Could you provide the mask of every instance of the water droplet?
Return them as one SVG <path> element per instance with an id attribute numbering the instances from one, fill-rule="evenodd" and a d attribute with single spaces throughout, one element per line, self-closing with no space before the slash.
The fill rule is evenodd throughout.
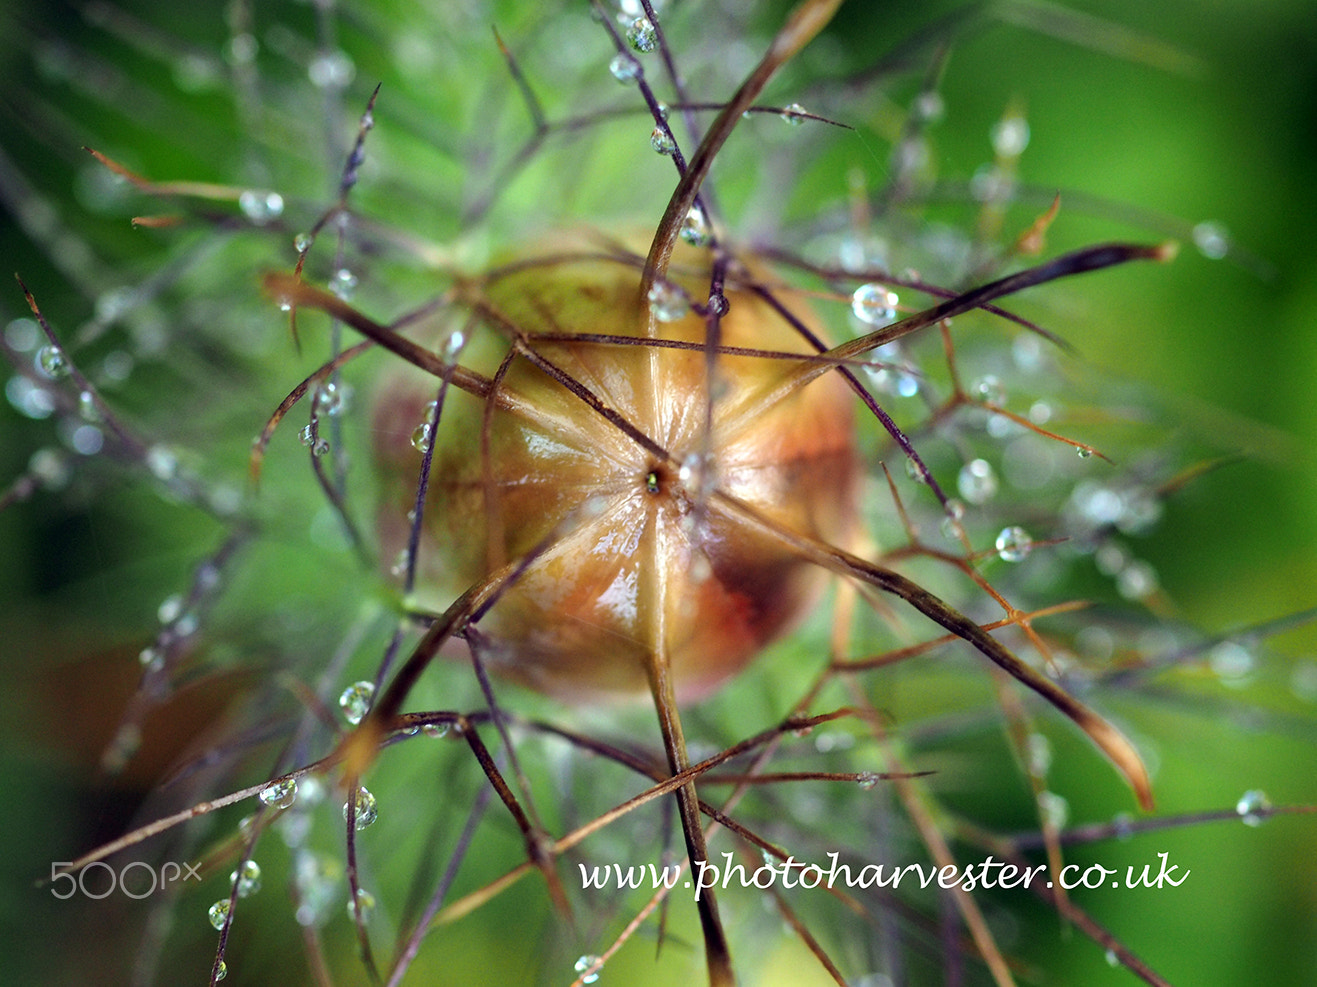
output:
<path id="1" fill-rule="evenodd" d="M 55 402 L 51 394 L 45 388 L 35 384 L 26 377 L 16 374 L 8 379 L 5 389 L 7 398 L 13 407 L 28 418 L 39 420 L 50 417 L 55 408 Z"/>
<path id="2" fill-rule="evenodd" d="M 329 860 L 307 850 L 297 853 L 294 868 L 294 879 L 298 892 L 299 903 L 295 915 L 297 922 L 304 927 L 319 926 L 328 920 L 337 901 L 342 873 L 337 861 Z"/>
<path id="3" fill-rule="evenodd" d="M 653 150 L 662 155 L 672 155 L 677 149 L 677 143 L 666 126 L 658 125 L 653 129 L 650 140 Z"/>
<path id="4" fill-rule="evenodd" d="M 446 363 L 451 365 L 456 363 L 458 357 L 465 346 L 467 341 L 465 333 L 460 330 L 455 330 L 450 333 L 440 351 L 440 355 Z"/>
<path id="5" fill-rule="evenodd" d="M 422 727 L 422 731 L 426 736 L 437 739 L 445 737 L 449 732 L 449 723 L 433 723 L 431 724 L 426 724 Z"/>
<path id="6" fill-rule="evenodd" d="M 799 126 L 803 124 L 805 119 L 806 110 L 801 104 L 793 102 L 784 108 L 780 115 L 782 119 L 790 125 L 795 126 Z"/>
<path id="7" fill-rule="evenodd" d="M 575 973 L 582 974 L 601 963 L 600 958 L 594 955 L 588 954 L 580 956 L 574 965 Z M 592 984 L 598 981 L 600 976 L 599 972 L 594 972 L 581 977 L 582 984 Z"/>
<path id="8" fill-rule="evenodd" d="M 178 463 L 176 454 L 166 446 L 160 445 L 154 445 L 148 449 L 145 458 L 145 464 L 150 472 L 159 480 L 167 482 L 174 479 L 177 473 Z"/>
<path id="9" fill-rule="evenodd" d="M 230 881 L 236 885 L 238 896 L 244 898 L 251 896 L 259 891 L 261 887 L 261 867 L 253 860 L 249 859 L 243 863 L 240 871 L 236 870 L 230 874 Z"/>
<path id="10" fill-rule="evenodd" d="M 89 424 L 81 424 L 66 432 L 66 440 L 69 446 L 80 455 L 94 455 L 102 449 L 104 442 L 104 435 L 99 427 Z"/>
<path id="11" fill-rule="evenodd" d="M 430 447 L 432 431 L 432 425 L 427 421 L 417 426 L 412 432 L 410 440 L 413 447 L 418 451 L 423 453 Z"/>
<path id="12" fill-rule="evenodd" d="M 959 472 L 956 485 L 962 498 L 970 504 L 981 505 L 992 499 L 998 491 L 998 482 L 993 466 L 984 459 L 975 459 L 964 465 Z"/>
<path id="13" fill-rule="evenodd" d="M 258 40 L 251 34 L 245 32 L 234 35 L 225 45 L 223 49 L 223 56 L 228 63 L 233 66 L 250 64 L 255 58 L 259 48 Z"/>
<path id="14" fill-rule="evenodd" d="M 1120 964 L 1120 960 L 1118 955 L 1114 949 L 1107 949 L 1105 952 L 1105 960 L 1110 967 L 1118 967 Z"/>
<path id="15" fill-rule="evenodd" d="M 659 322 L 675 322 L 689 314 L 690 308 L 689 300 L 683 291 L 676 286 L 664 281 L 656 281 L 650 289 L 647 296 L 652 314 Z"/>
<path id="16" fill-rule="evenodd" d="M 321 457 L 327 454 L 330 450 L 330 445 L 327 439 L 322 438 L 318 438 L 311 447 L 312 456 Z"/>
<path id="17" fill-rule="evenodd" d="M 71 368 L 63 352 L 59 347 L 49 344 L 42 347 L 37 351 L 34 362 L 36 369 L 48 379 L 60 379 L 69 375 Z"/>
<path id="18" fill-rule="evenodd" d="M 962 521 L 965 513 L 965 504 L 957 499 L 949 499 L 945 506 L 945 514 L 940 523 L 940 529 L 944 537 L 950 541 L 959 541 L 963 533 Z"/>
<path id="19" fill-rule="evenodd" d="M 315 398 L 315 408 L 317 415 L 333 417 L 342 414 L 347 408 L 347 388 L 339 386 L 331 381 L 324 384 L 317 390 Z"/>
<path id="20" fill-rule="evenodd" d="M 1015 336 L 1011 348 L 1013 361 L 1020 370 L 1030 372 L 1040 370 L 1044 361 L 1044 356 L 1041 340 L 1035 335 L 1026 333 Z"/>
<path id="21" fill-rule="evenodd" d="M 376 906 L 376 900 L 372 894 L 364 889 L 358 888 L 355 900 L 356 908 L 353 907 L 353 900 L 350 898 L 347 904 L 347 913 L 349 918 L 355 921 L 359 912 L 362 922 L 367 921 Z"/>
<path id="22" fill-rule="evenodd" d="M 640 74 L 641 69 L 639 63 L 628 54 L 619 53 L 609 62 L 609 71 L 620 83 L 628 84 L 635 80 Z"/>
<path id="23" fill-rule="evenodd" d="M 143 668 L 149 671 L 157 671 L 164 666 L 164 655 L 155 647 L 148 647 L 143 649 L 139 654 L 139 662 Z"/>
<path id="24" fill-rule="evenodd" d="M 1134 820 L 1131 814 L 1127 812 L 1120 812 L 1114 816 L 1112 822 L 1113 832 L 1117 839 L 1123 842 L 1131 839 L 1134 834 Z"/>
<path id="25" fill-rule="evenodd" d="M 290 807 L 296 800 L 298 792 L 298 783 L 296 779 L 289 778 L 272 783 L 260 791 L 258 798 L 265 805 L 273 808 L 282 809 Z"/>
<path id="26" fill-rule="evenodd" d="M 1028 417 L 1031 422 L 1036 425 L 1043 425 L 1050 421 L 1053 415 L 1053 410 L 1049 402 L 1038 400 L 1031 405 L 1028 411 Z"/>
<path id="27" fill-rule="evenodd" d="M 1224 258 L 1230 250 L 1229 234 L 1226 228 L 1221 224 L 1213 221 L 1205 221 L 1194 226 L 1191 234 L 1195 245 L 1206 258 L 1215 260 Z"/>
<path id="28" fill-rule="evenodd" d="M 317 430 L 313 425 L 309 424 L 301 429 L 299 433 L 299 441 L 305 447 L 309 448 L 313 446 L 317 438 Z"/>
<path id="29" fill-rule="evenodd" d="M 1235 806 L 1235 810 L 1245 825 L 1252 827 L 1260 826 L 1270 812 L 1272 806 L 1264 792 L 1260 790 L 1249 790 L 1242 795 Z"/>
<path id="30" fill-rule="evenodd" d="M 336 296 L 345 301 L 350 300 L 358 283 L 358 278 L 349 270 L 344 267 L 335 272 L 330 282 L 330 289 Z"/>
<path id="31" fill-rule="evenodd" d="M 1255 666 L 1254 656 L 1250 650 L 1239 642 L 1227 640 L 1219 643 L 1209 652 L 1208 661 L 1211 669 L 1224 684 L 1236 687 L 1246 684 Z"/>
<path id="32" fill-rule="evenodd" d="M 67 455 L 54 448 L 43 448 L 36 451 L 29 459 L 28 470 L 31 474 L 41 481 L 43 488 L 49 490 L 61 489 L 69 482 L 72 473 Z"/>
<path id="33" fill-rule="evenodd" d="M 1052 747 L 1047 736 L 1037 733 L 1031 733 L 1026 737 L 1025 748 L 1025 757 L 1028 770 L 1030 774 L 1040 778 L 1046 775 L 1052 763 Z"/>
<path id="34" fill-rule="evenodd" d="M 997 536 L 995 542 L 995 549 L 1002 560 L 1009 562 L 1019 562 L 1027 558 L 1033 548 L 1033 540 L 1027 531 L 1019 526 L 1007 526 Z"/>
<path id="35" fill-rule="evenodd" d="M 633 21 L 625 32 L 627 43 L 637 52 L 648 53 L 657 49 L 657 31 L 647 17 L 640 16 Z"/>
<path id="36" fill-rule="evenodd" d="M 1076 452 L 1079 458 L 1084 459 L 1090 458 L 1092 455 L 1092 450 L 1084 446 L 1076 446 Z"/>
<path id="37" fill-rule="evenodd" d="M 308 65 L 308 76 L 312 84 L 318 88 L 327 88 L 342 89 L 350 83 L 355 74 L 355 67 L 350 57 L 340 50 L 319 53 Z"/>
<path id="38" fill-rule="evenodd" d="M 851 308 L 855 317 L 867 325 L 882 326 L 887 324 L 896 317 L 896 307 L 899 300 L 898 295 L 879 283 L 865 283 L 855 289 L 851 301 Z"/>
<path id="39" fill-rule="evenodd" d="M 689 210 L 680 230 L 680 236 L 685 242 L 694 246 L 706 246 L 710 240 L 710 233 L 708 221 L 704 211 L 696 204 Z"/>
<path id="40" fill-rule="evenodd" d="M 166 598 L 158 607 L 157 615 L 161 625 L 167 625 L 177 620 L 182 611 L 183 603 L 181 595 L 175 594 Z"/>
<path id="41" fill-rule="evenodd" d="M 85 389 L 78 396 L 78 408 L 80 417 L 89 422 L 99 422 L 103 418 L 100 407 L 93 392 Z"/>
<path id="42" fill-rule="evenodd" d="M 989 135 L 995 154 L 1003 158 L 1017 158 L 1027 147 L 1030 137 L 1030 128 L 1025 118 L 1017 114 L 1010 114 L 994 124 Z"/>
<path id="43" fill-rule="evenodd" d="M 1126 599 L 1135 600 L 1144 599 L 1156 590 L 1158 583 L 1156 572 L 1150 563 L 1143 560 L 1133 560 L 1120 570 L 1116 578 L 1117 591 Z"/>
<path id="44" fill-rule="evenodd" d="M 16 318 L 7 324 L 4 335 L 6 344 L 12 349 L 18 352 L 28 352 L 36 346 L 41 336 L 39 327 L 35 320 L 28 318 Z"/>
<path id="45" fill-rule="evenodd" d="M 374 823 L 378 815 L 376 797 L 365 788 L 361 787 L 357 790 L 355 802 L 356 806 L 355 823 L 355 829 L 359 831 L 364 829 Z M 351 815 L 352 802 L 344 803 L 343 812 L 345 822 Z"/>
<path id="46" fill-rule="evenodd" d="M 857 774 L 856 782 L 860 788 L 867 791 L 873 789 L 881 778 L 874 772 L 867 771 Z"/>
<path id="47" fill-rule="evenodd" d="M 912 107 L 912 111 L 917 119 L 927 122 L 934 122 L 941 119 L 945 111 L 945 103 L 941 94 L 934 90 L 925 90 L 917 96 Z"/>
<path id="48" fill-rule="evenodd" d="M 1044 823 L 1058 830 L 1065 828 L 1069 815 L 1069 806 L 1066 798 L 1054 792 L 1044 790 L 1038 794 L 1038 802 L 1040 815 Z"/>
<path id="49" fill-rule="evenodd" d="M 228 899 L 223 899 L 212 904 L 208 911 L 208 919 L 213 928 L 218 931 L 223 929 L 228 919 L 230 911 L 230 905 Z"/>
<path id="50" fill-rule="evenodd" d="M 340 696 L 338 701 L 347 722 L 353 725 L 359 724 L 369 710 L 375 689 L 374 684 L 369 681 L 358 681 L 344 690 Z"/>
<path id="51" fill-rule="evenodd" d="M 239 195 L 239 207 L 243 214 L 257 226 L 264 225 L 281 215 L 284 209 L 284 199 L 279 193 L 271 191 L 245 190 Z"/>
<path id="52" fill-rule="evenodd" d="M 1317 661 L 1305 660 L 1296 663 L 1291 671 L 1290 680 L 1290 690 L 1298 698 L 1307 702 L 1317 702 Z"/>
<path id="53" fill-rule="evenodd" d="M 930 478 L 926 468 L 919 462 L 912 458 L 907 457 L 905 464 L 905 470 L 908 477 L 916 483 L 927 484 Z"/>
<path id="54" fill-rule="evenodd" d="M 393 575 L 399 577 L 404 576 L 407 572 L 410 566 L 410 553 L 408 549 L 404 548 L 398 553 L 390 570 Z"/>
<path id="55" fill-rule="evenodd" d="M 1004 406 L 1006 399 L 1006 392 L 1003 384 L 997 376 L 989 374 L 979 378 L 972 383 L 970 389 L 971 395 L 982 402 L 999 407 Z"/>
<path id="56" fill-rule="evenodd" d="M 299 233 L 294 237 L 293 244 L 296 251 L 300 254 L 306 253 L 310 248 L 314 242 L 314 237 L 308 233 Z"/>

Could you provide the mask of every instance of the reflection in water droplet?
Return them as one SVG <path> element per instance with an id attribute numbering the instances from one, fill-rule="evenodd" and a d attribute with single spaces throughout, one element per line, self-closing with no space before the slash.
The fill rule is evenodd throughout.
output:
<path id="1" fill-rule="evenodd" d="M 43 375 L 49 379 L 59 379 L 68 375 L 71 368 L 63 352 L 59 347 L 49 344 L 42 347 L 37 351 L 34 362 L 36 369 Z"/>
<path id="2" fill-rule="evenodd" d="M 899 301 L 898 295 L 879 283 L 865 283 L 856 288 L 852 295 L 851 308 L 856 318 L 867 325 L 882 326 L 887 324 L 896 317 L 896 307 Z"/>
<path id="3" fill-rule="evenodd" d="M 637 52 L 646 53 L 654 51 L 657 47 L 657 32 L 648 17 L 637 17 L 626 30 L 626 39 L 630 46 Z"/>
<path id="4" fill-rule="evenodd" d="M 375 689 L 373 683 L 369 681 L 358 681 L 344 690 L 341 694 L 338 701 L 347 722 L 353 725 L 359 724 L 369 710 Z"/>
<path id="5" fill-rule="evenodd" d="M 258 797 L 263 804 L 269 807 L 283 809 L 293 805 L 296 800 L 298 791 L 298 784 L 296 779 L 289 778 L 275 782 L 262 789 Z"/>
<path id="6" fill-rule="evenodd" d="M 781 114 L 781 118 L 789 124 L 795 126 L 803 125 L 805 118 L 806 110 L 801 104 L 793 102 L 784 108 Z"/>
<path id="7" fill-rule="evenodd" d="M 350 300 L 358 283 L 356 275 L 346 268 L 342 268 L 336 271 L 330 282 L 330 289 L 336 296 L 345 301 Z"/>
<path id="8" fill-rule="evenodd" d="M 689 210 L 680 230 L 680 236 L 686 242 L 694 246 L 706 246 L 710 240 L 710 232 L 708 222 L 703 210 L 696 204 Z"/>
<path id="9" fill-rule="evenodd" d="M 860 788 L 867 791 L 873 789 L 881 778 L 875 772 L 861 772 L 856 779 L 857 783 Z"/>
<path id="10" fill-rule="evenodd" d="M 653 129 L 650 140 L 653 150 L 662 155 L 671 155 L 676 151 L 677 147 L 676 141 L 671 135 L 667 127 L 659 125 Z"/>
<path id="11" fill-rule="evenodd" d="M 1019 526 L 1008 526 L 999 533 L 995 541 L 995 547 L 998 554 L 1001 559 L 1008 562 L 1019 562 L 1027 558 L 1031 551 L 1033 546 L 1032 538 L 1026 530 Z"/>
<path id="12" fill-rule="evenodd" d="M 355 828 L 359 831 L 366 828 L 375 822 L 378 816 L 377 801 L 374 795 L 362 786 L 357 790 L 355 802 L 356 809 L 355 818 Z M 343 808 L 343 814 L 345 821 L 351 817 L 352 802 L 346 802 Z"/>
<path id="13" fill-rule="evenodd" d="M 261 887 L 261 867 L 253 860 L 249 859 L 243 863 L 240 873 L 237 869 L 230 874 L 230 881 L 236 885 L 239 898 L 246 898 L 258 892 Z"/>
<path id="14" fill-rule="evenodd" d="M 212 904 L 208 911 L 208 916 L 209 922 L 214 929 L 218 930 L 222 930 L 227 922 L 230 911 L 230 907 L 228 899 L 223 899 Z"/>
<path id="15" fill-rule="evenodd" d="M 317 390 L 315 398 L 315 408 L 318 415 L 331 417 L 340 415 L 346 410 L 348 396 L 346 387 L 342 387 L 331 381 L 324 384 Z"/>

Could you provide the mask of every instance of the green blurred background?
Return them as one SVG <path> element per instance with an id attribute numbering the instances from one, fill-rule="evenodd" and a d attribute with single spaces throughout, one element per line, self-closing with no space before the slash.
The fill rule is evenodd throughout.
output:
<path id="1" fill-rule="evenodd" d="M 527 130 L 488 31 L 491 22 L 519 54 L 552 119 L 598 89 L 622 105 L 625 91 L 601 73 L 608 48 L 581 5 L 346 3 L 320 22 L 312 4 L 68 4 L 10 0 L 0 12 L 0 252 L 91 367 L 124 350 L 141 355 L 128 381 L 105 391 L 113 406 L 210 484 L 242 490 L 248 443 L 272 407 L 318 360 L 293 348 L 256 287 L 256 271 L 293 263 L 292 240 L 332 198 L 355 118 L 377 80 L 384 82 L 356 204 L 362 212 L 478 260 L 515 236 L 566 219 L 652 224 L 670 185 L 669 172 L 612 150 L 620 131 L 612 123 L 544 150 L 473 232 L 462 217 Z M 1172 619 L 1220 635 L 1317 605 L 1317 194 L 1317 11 L 1310 2 L 1107 2 L 1050 5 L 984 4 L 965 17 L 940 86 L 946 113 L 929 134 L 937 175 L 955 186 L 990 158 L 989 131 L 1009 105 L 1023 106 L 1032 134 L 1019 177 L 1040 198 L 1011 210 L 1009 225 L 1021 229 L 1058 189 L 1063 199 L 1049 252 L 1109 238 L 1183 241 L 1173 265 L 1135 265 L 1072 282 L 1028 312 L 1064 334 L 1083 355 L 1072 370 L 1103 403 L 1151 408 L 1147 433 L 1208 455 L 1244 454 L 1174 495 L 1158 528 L 1136 542 L 1165 587 Z M 163 496 L 140 468 L 76 457 L 69 485 L 0 512 L 0 656 L 12 686 L 3 692 L 5 786 L 11 798 L 0 904 L 0 958 L 5 982 L 126 982 L 141 917 L 57 903 L 31 879 L 127 824 L 182 734 L 108 791 L 93 785 L 95 762 L 137 680 L 137 650 L 150 641 L 159 602 L 182 589 L 225 530 L 202 511 Z M 1284 815 L 1253 829 L 1230 821 L 1095 845 L 1072 859 L 1143 863 L 1165 850 L 1193 874 L 1178 890 L 1095 893 L 1077 899 L 1177 986 L 1317 983 L 1317 821 Z M 1304 626 L 1259 644 L 1259 665 L 1235 688 L 1193 673 L 1118 709 L 1155 761 L 1160 814 L 1230 808 L 1246 789 L 1263 789 L 1277 806 L 1317 803 L 1317 636 Z M 249 546 L 202 636 L 212 670 L 176 698 L 171 718 L 220 730 L 247 723 L 226 704 L 293 643 L 304 656 L 331 653 L 347 620 L 325 625 L 305 614 L 359 614 L 387 595 L 376 576 L 358 572 L 333 536 L 288 521 L 315 503 L 294 433 L 276 437 L 259 512 L 274 533 Z M 770 229 L 845 201 L 848 170 L 859 166 L 878 184 L 888 169 L 891 108 L 916 90 L 900 83 L 850 96 L 859 136 L 829 134 L 777 165 L 746 142 L 746 181 L 723 177 L 724 195 L 744 227 Z M 853 1 L 766 98 L 787 104 L 816 79 L 866 64 L 964 6 Z M 170 210 L 123 191 L 78 148 L 86 143 L 148 176 L 281 190 L 287 208 L 266 230 L 241 229 L 233 204 L 203 204 L 212 221 L 161 230 L 132 228 L 129 216 Z M 521 963 L 503 943 L 536 896 L 527 890 L 450 929 L 416 967 L 417 983 L 569 982 Z M 1134 979 L 1039 906 L 1007 898 L 1017 929 L 1002 933 L 1027 970 L 1021 982 L 1124 985 Z M 1072 823 L 1109 820 L 1129 797 L 1069 732 L 1049 728 Z M 947 793 L 948 805 L 1007 828 L 1030 826 L 1009 754 L 986 755 L 1000 770 Z M 425 297 L 432 274 L 394 258 L 364 269 L 359 298 L 367 311 L 396 311 Z M 21 475 L 35 452 L 64 442 L 53 419 L 35 421 L 0 405 L 0 486 Z M 672 19 L 687 32 L 694 85 L 732 75 L 748 52 L 724 37 L 699 38 L 700 4 L 673 4 Z M 298 982 L 305 974 L 297 943 L 240 943 L 229 982 Z M 912 668 L 892 712 L 913 718 L 954 701 L 956 683 Z M 212 941 L 191 895 L 178 952 L 193 962 L 161 980 L 201 982 Z M 774 946 L 745 983 L 825 983 L 816 965 L 780 958 Z M 260 78 L 247 89 L 228 26 L 248 16 Z M 605 969 L 605 983 L 641 983 L 651 964 L 643 946 Z M 728 14 L 759 45 L 787 4 Z M 1231 250 L 1216 260 L 1194 248 L 1192 230 L 1207 221 L 1228 232 Z M 316 37 L 328 24 L 355 67 L 315 62 Z M 0 287 L 0 322 L 26 315 L 18 286 Z M 341 983 L 361 982 L 346 940 L 337 938 Z M 737 693 L 710 706 L 714 724 L 754 698 Z M 750 120 L 752 137 L 775 143 L 785 124 Z M 341 96 L 307 78 L 317 70 L 347 81 Z M 652 982 L 690 976 L 674 960 Z M 586 177 L 569 186 L 562 177 L 588 158 Z M 974 217 L 951 191 L 948 213 Z M 288 908 L 274 887 L 261 908 Z M 148 299 L 122 293 L 155 284 Z"/>

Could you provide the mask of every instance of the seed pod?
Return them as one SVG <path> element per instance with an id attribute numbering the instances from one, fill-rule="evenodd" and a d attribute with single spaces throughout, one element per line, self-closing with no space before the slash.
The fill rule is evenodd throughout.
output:
<path id="1" fill-rule="evenodd" d="M 524 558 L 529 562 L 478 625 L 493 649 L 483 657 L 495 672 L 544 692 L 573 700 L 646 694 L 656 662 L 671 672 L 679 697 L 703 695 L 733 675 L 812 606 L 827 575 L 725 509 L 726 497 L 739 501 L 773 524 L 835 544 L 846 545 L 854 528 L 856 474 L 851 395 L 835 373 L 786 391 L 779 386 L 799 360 L 727 351 L 741 349 L 810 355 L 815 353 L 792 325 L 748 287 L 749 271 L 728 279 L 716 361 L 706 351 L 707 319 L 694 313 L 679 316 L 685 298 L 703 301 L 710 289 L 709 252 L 683 249 L 653 303 L 640 297 L 640 265 L 630 258 L 577 254 L 514 264 L 464 290 L 488 344 L 464 355 L 462 364 L 491 378 L 485 395 L 449 394 L 437 432 L 416 573 L 420 602 L 438 607 L 500 566 Z M 385 483 L 379 526 L 384 559 L 392 559 L 406 544 L 420 458 L 409 441 L 436 390 L 433 379 L 415 384 L 391 381 L 378 400 L 375 416 L 378 464 Z M 788 293 L 776 296 L 817 335 L 810 313 Z M 570 333 L 614 337 L 611 341 L 562 338 Z M 596 398 L 604 413 L 581 396 L 581 388 Z"/>

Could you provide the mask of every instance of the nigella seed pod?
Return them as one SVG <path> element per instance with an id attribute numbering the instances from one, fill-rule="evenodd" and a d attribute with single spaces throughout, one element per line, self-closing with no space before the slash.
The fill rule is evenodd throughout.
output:
<path id="1" fill-rule="evenodd" d="M 722 351 L 713 364 L 716 387 L 710 388 L 705 318 L 696 314 L 660 322 L 642 294 L 639 264 L 591 255 L 572 260 L 559 251 L 542 263 L 524 260 L 478 282 L 467 301 L 488 316 L 483 354 L 474 342 L 463 364 L 492 380 L 486 395 L 451 394 L 439 422 L 418 560 L 417 598 L 440 609 L 462 591 L 509 563 L 527 561 L 478 626 L 491 645 L 483 658 L 499 674 L 551 695 L 578 701 L 646 694 L 656 662 L 670 672 L 679 699 L 704 695 L 733 675 L 812 606 L 828 575 L 773 533 L 776 529 L 843 547 L 853 535 L 857 474 L 851 393 L 833 372 L 797 385 L 801 361 Z M 386 384 L 375 411 L 378 466 L 387 488 L 379 524 L 383 558 L 392 558 L 409 537 L 406 513 L 415 497 L 418 464 L 408 436 L 434 391 L 432 379 L 414 385 Z M 787 320 L 748 288 L 750 272 L 728 279 L 720 347 L 808 355 L 815 352 Z M 694 298 L 708 296 L 709 262 L 706 252 L 682 249 L 667 277 Z M 796 319 L 819 333 L 803 303 L 779 294 Z M 498 374 L 511 335 L 535 355 L 519 354 Z M 638 344 L 563 338 L 566 334 L 629 337 Z"/>

